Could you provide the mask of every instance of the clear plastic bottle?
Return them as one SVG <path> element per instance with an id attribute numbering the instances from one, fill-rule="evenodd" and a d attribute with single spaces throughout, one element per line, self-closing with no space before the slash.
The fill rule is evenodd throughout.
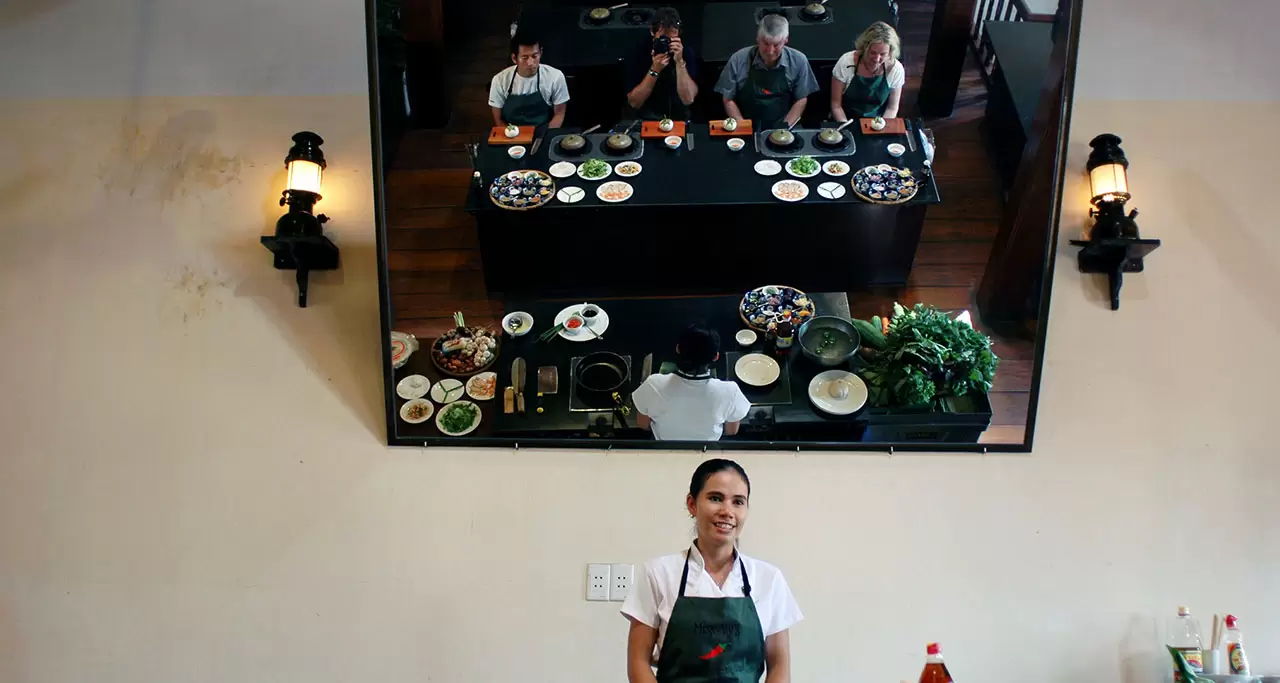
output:
<path id="1" fill-rule="evenodd" d="M 1196 674 L 1203 674 L 1203 644 L 1199 624 L 1192 616 L 1189 607 L 1178 606 L 1178 616 L 1169 621 L 1168 626 L 1167 645 L 1181 652 L 1186 660 L 1189 669 Z M 1181 676 L 1175 668 L 1174 679 L 1175 683 L 1181 680 Z"/>
<path id="2" fill-rule="evenodd" d="M 1225 618 L 1226 628 L 1225 636 L 1229 673 L 1235 675 L 1250 676 L 1250 670 L 1244 648 L 1242 633 L 1237 626 L 1238 622 L 1237 618 L 1233 615 L 1228 614 Z"/>
<path id="3" fill-rule="evenodd" d="M 938 643 L 928 643 L 926 662 L 918 683 L 952 683 L 953 681 L 945 664 L 942 656 L 940 647 Z"/>

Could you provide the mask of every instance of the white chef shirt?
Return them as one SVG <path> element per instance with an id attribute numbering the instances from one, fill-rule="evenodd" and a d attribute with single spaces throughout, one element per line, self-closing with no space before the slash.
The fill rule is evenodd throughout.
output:
<path id="1" fill-rule="evenodd" d="M 856 73 L 856 51 L 850 51 L 842 55 L 833 68 L 833 76 L 847 86 Z M 892 67 L 887 69 L 887 80 L 890 90 L 904 87 L 905 81 L 905 69 L 900 60 L 894 60 Z"/>
<path id="2" fill-rule="evenodd" d="M 510 95 L 532 94 L 537 86 L 543 98 L 550 105 L 558 105 L 568 102 L 570 98 L 565 77 L 562 71 L 545 64 L 539 64 L 539 72 L 529 79 L 517 74 L 515 65 L 510 66 L 497 73 L 492 79 L 489 94 L 489 106 L 500 108 L 504 105 L 510 87 Z"/>
<path id="3" fill-rule="evenodd" d="M 722 589 L 705 570 L 702 556 L 695 546 L 690 552 L 686 596 L 715 598 L 744 597 L 741 567 L 745 566 L 751 587 L 751 594 L 765 638 L 788 629 L 804 618 L 780 570 L 775 565 L 740 554 L 742 566 L 736 561 Z M 637 578 L 621 609 L 622 614 L 658 630 L 654 662 L 661 650 L 668 624 L 678 594 L 686 553 L 681 552 L 654 559 L 646 563 L 642 575 Z"/>
<path id="4" fill-rule="evenodd" d="M 649 377 L 633 392 L 632 399 L 637 410 L 652 419 L 651 429 L 656 439 L 665 440 L 714 441 L 721 439 L 724 423 L 741 421 L 750 412 L 750 403 L 736 383 L 712 378 L 692 380 L 673 374 L 654 374 Z"/>

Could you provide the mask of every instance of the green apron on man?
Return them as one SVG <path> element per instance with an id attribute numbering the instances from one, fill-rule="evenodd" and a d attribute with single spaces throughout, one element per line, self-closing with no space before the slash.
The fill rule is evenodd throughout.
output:
<path id="1" fill-rule="evenodd" d="M 751 596 L 751 588 L 742 559 L 737 557 L 742 578 L 744 597 L 710 598 L 684 596 L 690 567 L 687 554 L 679 589 L 669 620 L 657 667 L 658 683 L 758 683 L 765 672 L 765 641 L 762 626 Z"/>
<path id="2" fill-rule="evenodd" d="M 769 69 L 757 66 L 758 49 L 753 47 L 748 56 L 749 70 L 745 81 L 734 99 L 745 118 L 757 121 L 763 130 L 780 127 L 785 116 L 790 110 L 795 101 L 785 70 L 779 63 L 775 69 Z"/>
<path id="3" fill-rule="evenodd" d="M 514 70 L 508 86 L 507 95 L 501 110 L 503 120 L 508 124 L 514 124 L 518 126 L 544 126 L 552 119 L 553 108 L 545 100 L 540 88 L 541 67 L 539 67 L 536 77 L 534 90 L 530 93 L 513 96 L 512 91 L 518 73 Z"/>

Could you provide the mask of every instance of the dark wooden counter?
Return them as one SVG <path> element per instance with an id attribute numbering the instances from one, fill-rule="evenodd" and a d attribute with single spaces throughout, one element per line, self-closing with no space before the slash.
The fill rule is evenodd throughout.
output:
<path id="1" fill-rule="evenodd" d="M 488 291 L 536 296 L 743 291 L 764 282 L 784 281 L 810 291 L 851 291 L 873 285 L 901 285 L 907 281 L 928 205 L 940 202 L 936 185 L 930 178 L 911 202 L 896 206 L 874 205 L 858 200 L 849 187 L 850 174 L 836 179 L 823 174 L 803 181 L 810 187 L 809 197 L 797 203 L 782 202 L 773 197 L 769 188 L 787 174 L 764 178 L 752 169 L 762 157 L 749 142 L 741 152 L 729 151 L 724 138 L 711 138 L 705 124 L 690 125 L 696 148 L 667 149 L 659 140 L 646 140 L 641 175 L 626 180 L 635 187 L 635 197 L 623 203 L 607 204 L 594 195 L 602 181 L 586 181 L 575 176 L 557 181 L 557 187 L 578 186 L 587 192 L 586 198 L 571 206 L 555 201 L 530 211 L 511 211 L 495 207 L 486 193 L 492 177 L 516 169 L 548 170 L 551 133 L 537 156 L 512 161 L 503 147 L 481 149 L 479 164 L 485 189 L 472 187 L 467 210 L 475 214 Z M 903 135 L 856 136 L 856 155 L 840 158 L 854 168 L 887 162 L 921 171 L 924 159 L 919 147 L 894 160 L 885 149 L 890 142 L 905 142 Z M 823 199 L 815 189 L 826 180 L 843 184 L 848 192 L 839 200 Z"/>
<path id="2" fill-rule="evenodd" d="M 1052 23 L 1021 21 L 990 21 L 985 24 L 984 37 L 996 59 L 996 66 L 990 77 L 991 86 L 987 104 L 985 124 L 1005 189 L 1011 188 L 1016 177 L 1024 147 L 1031 134 L 1035 115 L 1048 74 L 1050 54 L 1053 48 Z"/>

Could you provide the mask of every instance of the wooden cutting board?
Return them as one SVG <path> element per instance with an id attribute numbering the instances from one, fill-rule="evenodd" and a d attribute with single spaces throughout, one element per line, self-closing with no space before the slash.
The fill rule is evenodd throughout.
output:
<path id="1" fill-rule="evenodd" d="M 520 134 L 513 138 L 508 138 L 505 134 L 505 127 L 493 126 L 488 141 L 489 145 L 516 144 L 527 144 L 532 142 L 535 130 L 535 126 L 519 126 Z"/>
<path id="2" fill-rule="evenodd" d="M 731 137 L 736 136 L 750 136 L 753 132 L 751 120 L 739 121 L 736 130 L 730 132 L 725 130 L 723 124 L 723 120 L 719 120 L 710 122 L 710 135 Z"/>
<path id="3" fill-rule="evenodd" d="M 684 137 L 686 132 L 686 123 L 681 121 L 673 122 L 673 127 L 671 131 L 667 132 L 663 132 L 659 127 L 659 122 L 653 121 L 644 121 L 642 124 L 641 137 L 646 139 L 663 138 L 670 136 Z"/>
<path id="4" fill-rule="evenodd" d="M 861 132 L 865 135 L 886 134 L 895 134 L 902 135 L 906 134 L 905 120 L 899 118 L 884 119 L 886 124 L 884 129 L 877 131 L 870 126 L 874 118 L 861 118 L 860 121 Z"/>

